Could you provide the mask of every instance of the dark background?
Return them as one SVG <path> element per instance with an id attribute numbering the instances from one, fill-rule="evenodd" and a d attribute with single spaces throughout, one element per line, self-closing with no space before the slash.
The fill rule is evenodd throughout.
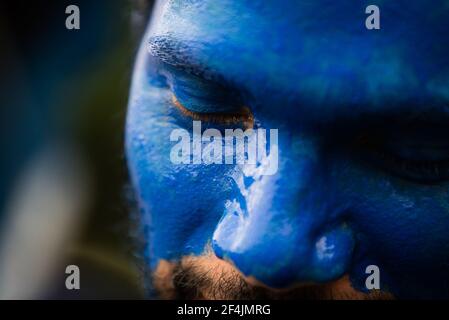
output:
<path id="1" fill-rule="evenodd" d="M 65 244 L 54 255 L 54 262 L 48 270 L 49 276 L 38 273 L 34 276 L 47 279 L 31 296 L 9 295 L 10 289 L 2 286 L 2 264 L 0 264 L 0 295 L 9 298 L 139 298 L 143 296 L 140 276 L 142 267 L 138 259 L 139 247 L 134 240 L 139 231 L 133 226 L 136 214 L 131 201 L 133 197 L 129 187 L 123 147 L 126 106 L 134 56 L 151 7 L 147 1 L 106 0 L 49 1 L 1 0 L 0 7 L 0 144 L 2 154 L 0 162 L 0 244 L 11 252 L 21 243 L 28 240 L 26 247 L 33 252 L 45 252 L 46 247 L 39 242 L 52 236 L 52 228 L 65 228 L 54 241 Z M 64 154 L 71 158 L 82 159 L 83 172 L 70 172 L 79 177 L 88 190 L 88 200 L 73 199 L 75 203 L 85 201 L 70 224 L 58 223 L 55 218 L 42 221 L 31 214 L 23 219 L 38 236 L 20 241 L 12 241 L 5 234 L 12 230 L 10 203 L 17 194 L 24 194 L 21 182 L 38 155 L 49 146 L 57 145 L 73 151 Z M 79 265 L 81 272 L 81 290 L 69 291 L 65 289 L 65 267 L 70 264 Z M 72 3 L 80 8 L 81 30 L 66 30 L 65 25 L 66 15 L 65 8 Z M 33 255 L 23 255 L 20 266 L 29 265 L 27 273 L 33 271 Z"/>

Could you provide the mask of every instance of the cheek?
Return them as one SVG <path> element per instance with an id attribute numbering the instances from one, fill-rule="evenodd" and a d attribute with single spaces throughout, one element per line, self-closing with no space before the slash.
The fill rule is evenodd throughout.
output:
<path id="1" fill-rule="evenodd" d="M 449 187 L 444 185 L 428 185 L 412 183 L 401 179 L 392 177 L 375 170 L 354 165 L 350 165 L 344 170 L 340 170 L 341 174 L 338 179 L 340 185 L 341 199 L 348 202 L 348 207 L 352 208 L 352 220 L 360 226 L 364 228 L 363 232 L 380 242 L 384 242 L 387 248 L 400 249 L 405 254 L 403 245 L 412 246 L 415 253 L 418 248 L 425 245 L 428 249 L 433 246 L 441 246 L 441 240 L 449 240 L 449 235 L 446 231 L 449 224 Z M 434 235 L 445 235 L 443 239 Z"/>
<path id="2" fill-rule="evenodd" d="M 173 110 L 166 90 L 155 90 L 156 92 L 132 96 L 128 114 L 126 141 L 127 157 L 132 181 L 135 187 L 142 211 L 142 223 L 146 232 L 145 236 L 149 243 L 147 254 L 154 258 L 154 264 L 159 259 L 175 259 L 183 255 L 202 253 L 224 211 L 225 202 L 235 190 L 235 184 L 231 176 L 235 167 L 228 165 L 197 165 L 173 164 L 170 158 L 170 152 L 176 142 L 170 141 L 170 135 L 173 130 L 180 129 L 179 122 L 173 114 Z"/>
<path id="3" fill-rule="evenodd" d="M 384 274 L 384 278 L 407 279 L 421 278 L 424 284 L 430 288 L 432 284 L 432 273 L 442 278 L 449 280 L 444 265 L 448 264 L 449 240 L 449 189 L 447 185 L 433 186 L 410 183 L 403 180 L 386 175 L 378 171 L 353 164 L 346 164 L 338 169 L 338 179 L 340 193 L 339 198 L 346 202 L 346 206 L 350 208 L 351 222 L 358 233 L 359 243 L 358 249 L 360 256 L 369 256 L 381 269 Z M 415 284 L 419 282 L 414 280 L 410 284 Z"/>

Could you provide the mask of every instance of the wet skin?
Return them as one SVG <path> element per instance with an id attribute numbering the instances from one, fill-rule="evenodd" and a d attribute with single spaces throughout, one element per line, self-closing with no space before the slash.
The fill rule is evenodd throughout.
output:
<path id="1" fill-rule="evenodd" d="M 126 129 L 127 156 L 132 179 L 139 200 L 147 245 L 145 254 L 153 271 L 163 261 L 179 261 L 182 257 L 201 255 L 209 244 L 218 257 L 230 262 L 243 274 L 271 287 L 282 288 L 302 283 L 334 281 L 347 273 L 353 287 L 364 292 L 367 266 L 373 264 L 380 267 L 381 288 L 399 297 L 449 297 L 449 128 L 449 2 L 441 0 L 429 2 L 417 1 L 345 1 L 226 1 L 204 0 L 159 2 L 156 6 L 150 27 L 143 38 L 134 73 Z M 246 165 L 173 165 L 170 159 L 172 129 L 192 127 L 192 114 L 203 121 L 203 128 L 234 128 L 241 124 L 227 124 L 225 115 L 237 113 L 245 105 L 254 116 L 254 128 L 279 129 L 279 170 L 272 176 L 257 175 Z M 381 9 L 381 30 L 371 31 L 365 28 L 365 7 L 376 3 Z"/>

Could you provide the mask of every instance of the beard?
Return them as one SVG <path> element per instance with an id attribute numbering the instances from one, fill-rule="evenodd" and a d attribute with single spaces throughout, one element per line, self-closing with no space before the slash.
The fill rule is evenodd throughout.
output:
<path id="1" fill-rule="evenodd" d="M 365 293 L 355 290 L 351 285 L 347 276 L 333 282 L 321 284 L 306 284 L 284 289 L 276 289 L 267 287 L 254 279 L 243 276 L 232 264 L 217 257 L 209 250 L 202 256 L 188 256 L 176 262 L 160 261 L 158 266 L 152 275 L 153 285 L 161 299 L 198 300 L 210 299 L 217 300 L 370 300 L 391 299 L 392 295 L 375 289 L 369 293 Z"/>

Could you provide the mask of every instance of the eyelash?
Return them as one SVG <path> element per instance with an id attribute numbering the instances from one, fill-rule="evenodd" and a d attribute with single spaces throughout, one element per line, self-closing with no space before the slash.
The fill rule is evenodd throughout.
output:
<path id="1" fill-rule="evenodd" d="M 171 99 L 173 105 L 184 115 L 191 118 L 195 120 L 228 125 L 242 125 L 246 129 L 250 129 L 254 127 L 254 119 L 253 115 L 248 107 L 244 106 L 238 111 L 234 113 L 204 113 L 194 112 L 188 109 L 182 105 L 173 93 Z"/>

